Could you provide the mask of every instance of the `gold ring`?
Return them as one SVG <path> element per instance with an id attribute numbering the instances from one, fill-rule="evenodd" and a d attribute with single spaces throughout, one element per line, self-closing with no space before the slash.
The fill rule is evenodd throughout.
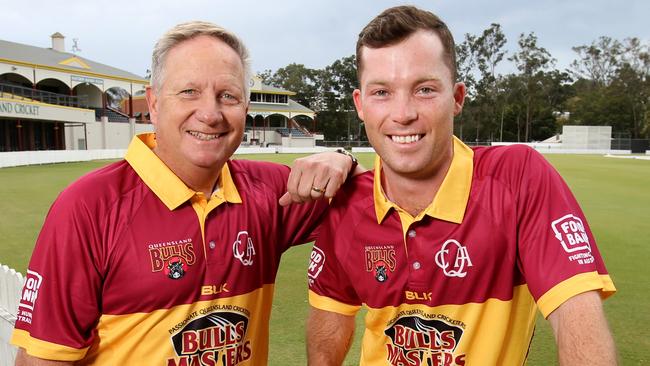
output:
<path id="1" fill-rule="evenodd" d="M 324 193 L 324 190 L 316 187 L 312 186 L 312 191 L 319 193 Z"/>

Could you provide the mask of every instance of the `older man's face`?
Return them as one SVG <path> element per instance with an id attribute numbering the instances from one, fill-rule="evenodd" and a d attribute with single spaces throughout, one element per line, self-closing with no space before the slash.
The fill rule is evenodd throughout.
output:
<path id="1" fill-rule="evenodd" d="M 248 104 L 245 97 L 244 70 L 241 59 L 233 49 L 220 40 L 207 36 L 200 36 L 178 44 L 168 52 L 164 64 L 163 80 L 156 90 L 149 90 L 147 95 L 153 123 L 155 125 L 157 145 L 154 151 L 175 173 L 191 171 L 195 168 L 211 169 L 221 167 L 236 150 L 242 139 Z"/>

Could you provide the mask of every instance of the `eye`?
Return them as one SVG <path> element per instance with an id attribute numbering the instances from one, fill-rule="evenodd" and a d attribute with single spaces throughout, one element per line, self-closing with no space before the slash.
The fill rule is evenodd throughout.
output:
<path id="1" fill-rule="evenodd" d="M 417 93 L 423 95 L 429 95 L 434 93 L 435 91 L 432 87 L 426 86 L 425 86 L 418 89 Z"/>
<path id="2" fill-rule="evenodd" d="M 229 92 L 225 92 L 220 95 L 220 99 L 226 104 L 239 104 L 240 98 L 237 96 Z"/>
<path id="3" fill-rule="evenodd" d="M 374 96 L 380 97 L 384 97 L 388 96 L 388 91 L 383 89 L 378 89 L 380 90 L 376 90 L 371 93 Z"/>
<path id="4" fill-rule="evenodd" d="M 178 95 L 186 97 L 190 97 L 195 96 L 199 94 L 198 90 L 189 88 L 190 89 L 185 89 L 180 91 L 178 94 Z"/>

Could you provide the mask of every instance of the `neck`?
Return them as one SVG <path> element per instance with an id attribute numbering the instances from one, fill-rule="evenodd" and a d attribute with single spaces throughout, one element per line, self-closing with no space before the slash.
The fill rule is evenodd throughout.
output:
<path id="1" fill-rule="evenodd" d="M 197 192 L 203 192 L 206 198 L 209 199 L 213 192 L 217 184 L 221 171 L 221 165 L 217 168 L 209 169 L 189 169 L 192 171 L 182 172 L 178 172 L 174 170 L 174 173 L 191 189 Z"/>
<path id="2" fill-rule="evenodd" d="M 436 165 L 431 174 L 424 177 L 409 177 L 391 170 L 384 167 L 382 171 L 382 185 L 387 198 L 414 217 L 418 215 L 428 207 L 434 199 L 444 179 L 451 164 L 453 153 L 451 157 L 445 157 Z"/>
<path id="3" fill-rule="evenodd" d="M 203 192 L 206 198 L 208 200 L 214 190 L 220 176 L 222 168 L 226 162 L 208 168 L 200 167 L 189 164 L 178 164 L 172 159 L 165 160 L 163 156 L 154 147 L 153 151 L 184 184 L 191 189 L 197 192 Z"/>

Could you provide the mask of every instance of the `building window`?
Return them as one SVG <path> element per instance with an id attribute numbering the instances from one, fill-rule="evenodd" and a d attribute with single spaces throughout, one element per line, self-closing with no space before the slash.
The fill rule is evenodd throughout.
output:
<path id="1" fill-rule="evenodd" d="M 282 104 L 288 104 L 288 96 L 279 94 L 267 94 L 263 93 L 253 92 L 251 94 L 250 101 L 253 102 L 261 103 Z"/>
<path id="2" fill-rule="evenodd" d="M 254 92 L 252 93 L 251 94 L 250 101 L 253 102 L 262 102 L 262 97 L 261 93 Z"/>

